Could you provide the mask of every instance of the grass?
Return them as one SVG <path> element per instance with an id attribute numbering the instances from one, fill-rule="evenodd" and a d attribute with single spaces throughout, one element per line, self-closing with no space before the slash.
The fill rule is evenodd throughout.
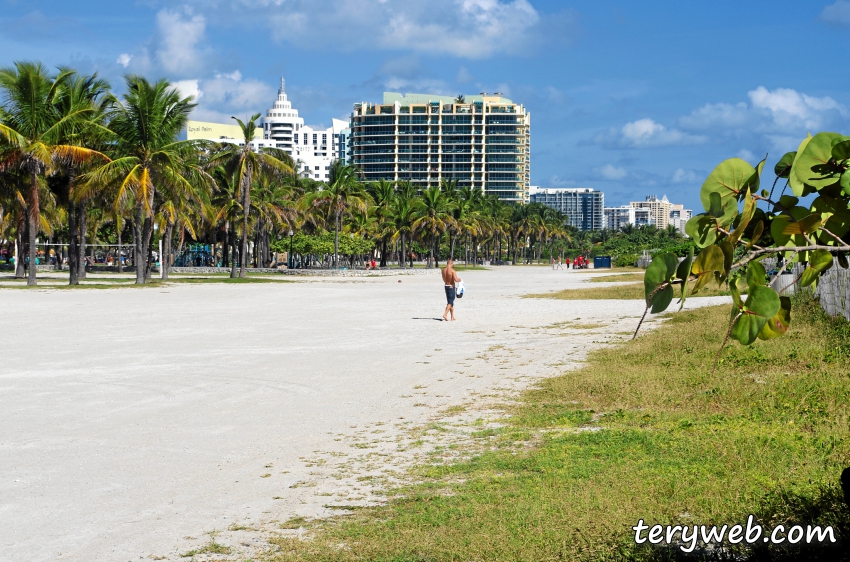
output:
<path id="1" fill-rule="evenodd" d="M 601 282 L 605 283 L 614 282 L 643 282 L 644 278 L 644 273 L 627 273 L 625 274 L 608 275 L 601 277 L 595 277 L 587 280 L 587 281 L 596 283 Z"/>
<path id="2" fill-rule="evenodd" d="M 198 549 L 195 549 L 179 555 L 185 558 L 192 557 L 203 554 L 231 554 L 231 548 L 212 541 L 206 545 Z"/>
<path id="3" fill-rule="evenodd" d="M 645 300 L 644 284 L 640 283 L 632 283 L 614 286 L 602 286 L 562 290 L 556 292 L 526 295 L 525 298 L 548 298 L 566 300 Z M 688 297 L 730 296 L 729 292 L 723 287 L 718 288 L 716 284 L 710 283 L 697 294 Z M 678 301 L 679 290 L 677 286 L 675 289 Z"/>
<path id="4" fill-rule="evenodd" d="M 729 313 L 726 305 L 674 314 L 667 323 L 631 342 L 591 352 L 586 367 L 547 380 L 521 396 L 503 427 L 480 433 L 480 455 L 460 464 L 432 465 L 422 470 L 420 483 L 397 491 L 391 503 L 317 524 L 312 541 L 275 538 L 279 551 L 268 556 L 267 561 L 369 561 L 397 562 L 497 560 L 526 561 L 678 560 L 674 551 L 636 548 L 631 528 L 640 518 L 654 523 L 713 524 L 744 522 L 751 512 L 770 526 L 783 521 L 834 525 L 840 538 L 850 532 L 850 513 L 836 484 L 843 467 L 850 465 L 850 324 L 826 318 L 817 305 L 805 298 L 795 304 L 792 330 L 783 338 L 746 347 L 730 345 L 715 373 L 710 367 L 723 338 Z M 819 558 L 778 546 L 757 560 L 841 560 L 843 549 L 820 554 Z"/>

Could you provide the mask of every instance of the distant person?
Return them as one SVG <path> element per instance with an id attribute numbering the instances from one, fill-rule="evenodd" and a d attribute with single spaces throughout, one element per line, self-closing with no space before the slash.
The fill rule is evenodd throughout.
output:
<path id="1" fill-rule="evenodd" d="M 562 261 L 562 259 L 560 255 L 559 255 L 557 263 L 557 269 L 559 269 L 563 270 Z"/>
<path id="2" fill-rule="evenodd" d="M 451 314 L 451 321 L 455 321 L 454 308 L 454 304 L 456 296 L 456 284 L 462 280 L 457 274 L 453 266 L 453 261 L 450 257 L 447 261 L 446 267 L 442 271 L 442 278 L 444 282 L 444 286 L 447 302 L 446 308 L 443 317 L 444 322 L 450 320 L 446 317 Z"/>
<path id="3" fill-rule="evenodd" d="M 571 262 L 571 258 L 567 257 L 566 259 L 566 263 L 567 269 L 571 269 L 572 267 Z"/>

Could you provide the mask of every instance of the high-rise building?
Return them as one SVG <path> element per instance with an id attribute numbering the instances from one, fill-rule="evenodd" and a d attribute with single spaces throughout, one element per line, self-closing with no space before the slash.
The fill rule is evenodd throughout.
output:
<path id="1" fill-rule="evenodd" d="M 420 189 L 440 185 L 441 180 L 457 179 L 459 187 L 469 187 L 508 201 L 527 202 L 530 179 L 530 115 L 525 108 L 498 93 L 466 96 L 459 100 L 449 96 L 422 94 L 404 94 L 385 92 L 382 104 L 356 103 L 351 115 L 349 148 L 352 164 L 357 166 L 365 180 L 409 181 Z"/>
<path id="2" fill-rule="evenodd" d="M 660 229 L 665 229 L 669 223 L 670 216 L 671 204 L 665 195 L 661 200 L 654 195 L 646 197 L 645 201 L 634 202 L 630 202 L 630 206 L 639 209 L 645 209 L 649 211 L 649 215 L 653 220 L 653 224 Z"/>
<path id="3" fill-rule="evenodd" d="M 616 231 L 621 230 L 624 225 L 629 224 L 636 225 L 636 208 L 629 206 L 622 206 L 620 207 L 609 207 L 603 209 L 605 228 Z"/>
<path id="4" fill-rule="evenodd" d="M 545 188 L 536 190 L 530 197 L 531 202 L 544 204 L 555 209 L 568 216 L 571 225 L 581 230 L 600 230 L 605 227 L 604 218 L 604 193 L 588 188 Z"/>
<path id="5" fill-rule="evenodd" d="M 685 226 L 689 219 L 692 218 L 692 210 L 683 208 L 685 207 L 681 204 L 672 204 L 671 206 L 669 223 L 675 226 L 683 235 L 687 236 L 685 233 Z"/>
<path id="6" fill-rule="evenodd" d="M 345 160 L 348 130 L 346 121 L 332 118 L 332 126 L 326 129 L 314 129 L 304 124 L 304 120 L 288 99 L 285 89 L 285 80 L 281 78 L 277 99 L 262 119 L 252 144 L 253 148 L 268 147 L 283 149 L 295 160 L 297 169 L 302 176 L 321 181 L 327 180 L 331 162 L 337 158 Z M 242 145 L 244 140 L 237 124 L 222 124 L 188 121 L 187 138 L 205 139 Z"/>

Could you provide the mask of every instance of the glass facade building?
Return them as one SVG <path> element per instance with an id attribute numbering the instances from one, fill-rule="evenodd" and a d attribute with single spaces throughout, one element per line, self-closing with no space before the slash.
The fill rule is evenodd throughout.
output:
<path id="1" fill-rule="evenodd" d="M 365 181 L 387 180 L 392 182 L 409 181 L 420 189 L 440 185 L 441 180 L 457 180 L 458 186 L 477 189 L 506 201 L 527 202 L 530 179 L 530 115 L 525 108 L 498 94 L 467 96 L 460 102 L 452 97 L 421 94 L 384 93 L 383 104 L 358 103 L 350 116 L 349 162 L 358 167 Z"/>
<path id="2" fill-rule="evenodd" d="M 604 210 L 604 193 L 599 191 L 588 188 L 569 189 L 565 188 L 547 188 L 539 190 L 530 196 L 531 201 L 549 206 L 568 216 L 571 225 L 581 230 L 600 230 L 605 228 Z"/>

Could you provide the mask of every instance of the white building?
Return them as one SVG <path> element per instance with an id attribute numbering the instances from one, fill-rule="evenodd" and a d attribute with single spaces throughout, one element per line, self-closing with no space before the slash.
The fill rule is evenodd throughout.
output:
<path id="1" fill-rule="evenodd" d="M 529 195 L 532 203 L 539 203 L 553 208 L 568 216 L 571 225 L 581 230 L 600 230 L 605 227 L 603 218 L 604 200 L 603 192 L 588 188 L 536 188 L 534 194 Z"/>
<path id="2" fill-rule="evenodd" d="M 685 227 L 688 221 L 692 218 L 693 212 L 689 209 L 685 209 L 682 204 L 671 204 L 669 223 L 675 226 L 682 234 L 687 237 L 685 233 Z"/>
<path id="3" fill-rule="evenodd" d="M 314 129 L 304 124 L 304 121 L 288 99 L 285 90 L 285 80 L 281 78 L 277 99 L 262 119 L 252 144 L 253 148 L 269 147 L 282 149 L 290 155 L 296 163 L 298 172 L 303 176 L 320 181 L 327 181 L 331 162 L 336 159 L 346 160 L 347 139 L 349 132 L 347 121 L 332 118 L 332 126 L 326 129 Z M 242 145 L 245 141 L 239 138 L 239 127 L 235 124 L 227 125 L 189 121 L 187 128 L 187 139 L 203 139 Z"/>
<path id="4" fill-rule="evenodd" d="M 636 225 L 636 208 L 629 206 L 622 206 L 620 207 L 609 207 L 603 209 L 605 228 L 616 231 L 620 231 L 625 224 Z"/>
<path id="5" fill-rule="evenodd" d="M 263 138 L 268 141 L 274 141 L 274 146 L 287 152 L 300 164 L 299 171 L 303 176 L 323 181 L 328 179 L 328 172 L 332 161 L 339 158 L 345 160 L 346 144 L 348 122 L 332 118 L 332 126 L 326 129 L 314 129 L 305 125 L 303 120 L 287 98 L 284 78 L 281 78 L 277 99 L 267 112 L 263 120 Z"/>

